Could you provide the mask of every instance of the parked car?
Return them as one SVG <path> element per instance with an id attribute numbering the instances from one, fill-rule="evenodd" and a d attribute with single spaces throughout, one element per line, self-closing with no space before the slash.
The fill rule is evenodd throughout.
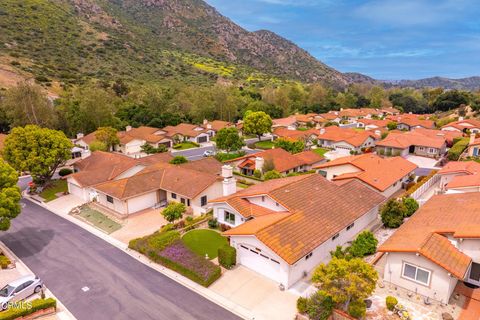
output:
<path id="1" fill-rule="evenodd" d="M 43 282 L 39 277 L 32 275 L 28 275 L 11 282 L 3 287 L 0 291 L 0 305 L 2 310 L 7 309 L 9 302 L 14 302 L 23 300 L 36 293 L 38 293 L 42 290 L 43 286 Z"/>
<path id="2" fill-rule="evenodd" d="M 213 156 L 215 155 L 215 151 L 211 150 L 206 150 L 205 152 L 204 150 L 203 157 L 208 157 Z"/>

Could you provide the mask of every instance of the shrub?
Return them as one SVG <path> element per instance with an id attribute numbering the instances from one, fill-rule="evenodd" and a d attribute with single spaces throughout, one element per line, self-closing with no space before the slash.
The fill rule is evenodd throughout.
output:
<path id="1" fill-rule="evenodd" d="M 302 314 L 306 313 L 307 309 L 307 305 L 308 299 L 303 297 L 299 297 L 297 300 L 296 307 L 297 305 L 297 311 Z"/>
<path id="2" fill-rule="evenodd" d="M 264 175 L 264 180 L 269 180 L 281 178 L 281 176 L 279 172 L 275 170 L 273 170 L 266 172 Z"/>
<path id="3" fill-rule="evenodd" d="M 0 265 L 1 269 L 5 269 L 9 266 L 11 262 L 9 258 L 4 255 L 0 255 Z"/>
<path id="4" fill-rule="evenodd" d="M 388 310 L 393 311 L 394 307 L 398 304 L 398 301 L 395 297 L 391 296 L 387 296 L 386 299 L 386 306 Z"/>
<path id="5" fill-rule="evenodd" d="M 165 232 L 160 232 L 152 234 L 152 235 L 141 238 L 134 239 L 129 242 L 129 248 L 138 251 L 143 254 L 148 254 L 148 251 L 155 250 L 162 250 L 174 241 L 180 238 L 180 233 L 177 231 L 169 231 Z"/>
<path id="6" fill-rule="evenodd" d="M 71 169 L 67 168 L 61 168 L 63 169 L 59 170 L 59 176 L 63 177 L 68 175 L 74 172 Z"/>
<path id="7" fill-rule="evenodd" d="M 56 304 L 57 304 L 56 300 L 52 298 L 46 299 L 36 299 L 32 301 L 29 307 L 27 303 L 23 304 L 19 304 L 19 307 L 14 307 L 0 313 L 0 320 L 11 320 L 15 319 L 32 314 L 40 310 L 48 309 L 52 307 L 56 309 Z"/>
<path id="8" fill-rule="evenodd" d="M 453 146 L 449 149 L 447 156 L 447 158 L 451 161 L 455 161 L 459 159 L 461 155 L 468 146 L 469 142 L 469 138 L 463 138 L 460 140 L 456 141 Z"/>
<path id="9" fill-rule="evenodd" d="M 225 245 L 225 246 L 219 248 L 218 251 L 218 258 L 219 264 L 223 266 L 224 268 L 229 269 L 234 266 L 236 265 L 236 249 L 233 247 L 229 245 Z"/>
<path id="10" fill-rule="evenodd" d="M 362 300 L 359 300 L 350 302 L 348 308 L 348 314 L 356 318 L 362 318 L 365 316 L 366 312 L 366 303 Z"/>
<path id="11" fill-rule="evenodd" d="M 307 301 L 307 308 L 306 312 L 311 319 L 320 320 L 327 320 L 331 316 L 334 306 L 333 300 L 330 296 L 326 295 L 320 291 L 315 292 Z"/>
<path id="12" fill-rule="evenodd" d="M 381 210 L 381 218 L 382 222 L 386 227 L 391 228 L 397 228 L 401 225 L 406 214 L 407 210 L 403 203 L 398 201 L 395 199 L 391 199 L 386 203 L 384 204 Z"/>
<path id="13" fill-rule="evenodd" d="M 192 222 L 193 221 L 193 217 L 192 216 L 188 216 L 188 218 L 187 216 L 185 220 L 188 222 Z"/>
<path id="14" fill-rule="evenodd" d="M 170 223 L 167 224 L 161 227 L 161 232 L 167 232 L 175 229 L 175 228 L 174 224 Z"/>
<path id="15" fill-rule="evenodd" d="M 168 205 L 162 212 L 162 214 L 165 218 L 167 221 L 172 222 L 176 220 L 181 218 L 186 209 L 185 204 L 176 202 L 172 202 L 168 204 Z"/>
<path id="16" fill-rule="evenodd" d="M 256 169 L 253 174 L 254 176 L 255 177 L 259 179 L 262 177 L 262 172 L 260 170 Z"/>
<path id="17" fill-rule="evenodd" d="M 378 241 L 375 237 L 372 232 L 368 231 L 362 231 L 352 243 L 351 247 L 349 249 L 349 253 L 354 257 L 363 257 L 367 255 L 374 254 L 376 251 Z"/>
<path id="18" fill-rule="evenodd" d="M 406 217 L 409 217 L 414 214 L 419 207 L 419 206 L 418 202 L 414 199 L 409 197 L 403 199 L 403 203 L 406 208 Z"/>
<path id="19" fill-rule="evenodd" d="M 216 218 L 212 218 L 214 219 L 210 219 L 208 222 L 208 224 L 209 228 L 214 229 L 218 227 L 218 222 Z"/>
<path id="20" fill-rule="evenodd" d="M 170 162 L 170 164 L 181 164 L 186 163 L 189 161 L 185 158 L 187 157 L 181 156 L 175 156 Z"/>

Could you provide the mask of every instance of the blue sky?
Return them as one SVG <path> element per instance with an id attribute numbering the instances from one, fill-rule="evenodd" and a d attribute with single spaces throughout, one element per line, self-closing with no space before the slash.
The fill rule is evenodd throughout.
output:
<path id="1" fill-rule="evenodd" d="M 342 72 L 360 72 L 378 79 L 416 79 L 433 76 L 440 76 L 456 78 L 480 75 L 480 1 L 472 0 L 373 0 L 366 1 L 353 0 L 206 0 L 209 4 L 215 7 L 218 11 L 249 31 L 268 29 L 294 42 L 320 60 Z"/>

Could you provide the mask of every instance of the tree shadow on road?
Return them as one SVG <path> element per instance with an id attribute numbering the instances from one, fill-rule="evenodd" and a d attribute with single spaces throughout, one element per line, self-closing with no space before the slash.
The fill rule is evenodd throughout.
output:
<path id="1" fill-rule="evenodd" d="M 34 255 L 42 251 L 51 241 L 54 237 L 55 233 L 53 229 L 41 229 L 30 227 L 25 227 L 13 232 L 7 232 L 0 235 L 0 240 L 21 259 Z"/>

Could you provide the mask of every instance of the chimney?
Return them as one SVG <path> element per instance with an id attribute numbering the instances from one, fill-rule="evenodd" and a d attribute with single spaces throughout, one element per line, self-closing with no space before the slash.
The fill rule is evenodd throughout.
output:
<path id="1" fill-rule="evenodd" d="M 232 166 L 228 165 L 224 165 L 223 167 L 222 165 L 222 171 L 223 183 L 222 181 L 223 187 L 223 196 L 228 196 L 232 194 L 236 193 L 236 180 L 233 176 L 233 170 Z"/>
<path id="2" fill-rule="evenodd" d="M 375 135 L 380 136 L 381 136 L 381 131 L 380 130 L 376 130 L 374 131 Z"/>
<path id="3" fill-rule="evenodd" d="M 476 134 L 475 133 L 471 133 L 470 136 L 469 145 L 473 144 L 476 138 Z"/>
<path id="4" fill-rule="evenodd" d="M 208 129 L 212 129 L 212 125 L 210 124 L 206 124 L 206 128 Z"/>
<path id="5" fill-rule="evenodd" d="M 320 131 L 320 133 L 322 136 L 325 132 L 325 128 L 321 128 Z"/>
<path id="6" fill-rule="evenodd" d="M 203 120 L 203 125 L 207 125 L 208 124 L 208 120 L 206 119 Z"/>
<path id="7" fill-rule="evenodd" d="M 128 125 L 127 127 L 126 125 L 126 130 L 127 132 L 131 130 L 132 128 L 132 126 Z"/>
<path id="8" fill-rule="evenodd" d="M 321 124 L 320 123 L 316 123 L 315 127 L 317 130 L 321 128 Z"/>
<path id="9" fill-rule="evenodd" d="M 255 160 L 255 169 L 258 170 L 262 171 L 264 164 L 264 158 L 260 157 L 256 157 Z"/>
<path id="10" fill-rule="evenodd" d="M 84 134 L 82 133 L 77 133 L 76 138 L 79 139 L 83 138 L 84 136 Z"/>
<path id="11" fill-rule="evenodd" d="M 463 121 L 464 119 L 464 117 L 460 116 L 458 119 L 458 121 Z"/>

